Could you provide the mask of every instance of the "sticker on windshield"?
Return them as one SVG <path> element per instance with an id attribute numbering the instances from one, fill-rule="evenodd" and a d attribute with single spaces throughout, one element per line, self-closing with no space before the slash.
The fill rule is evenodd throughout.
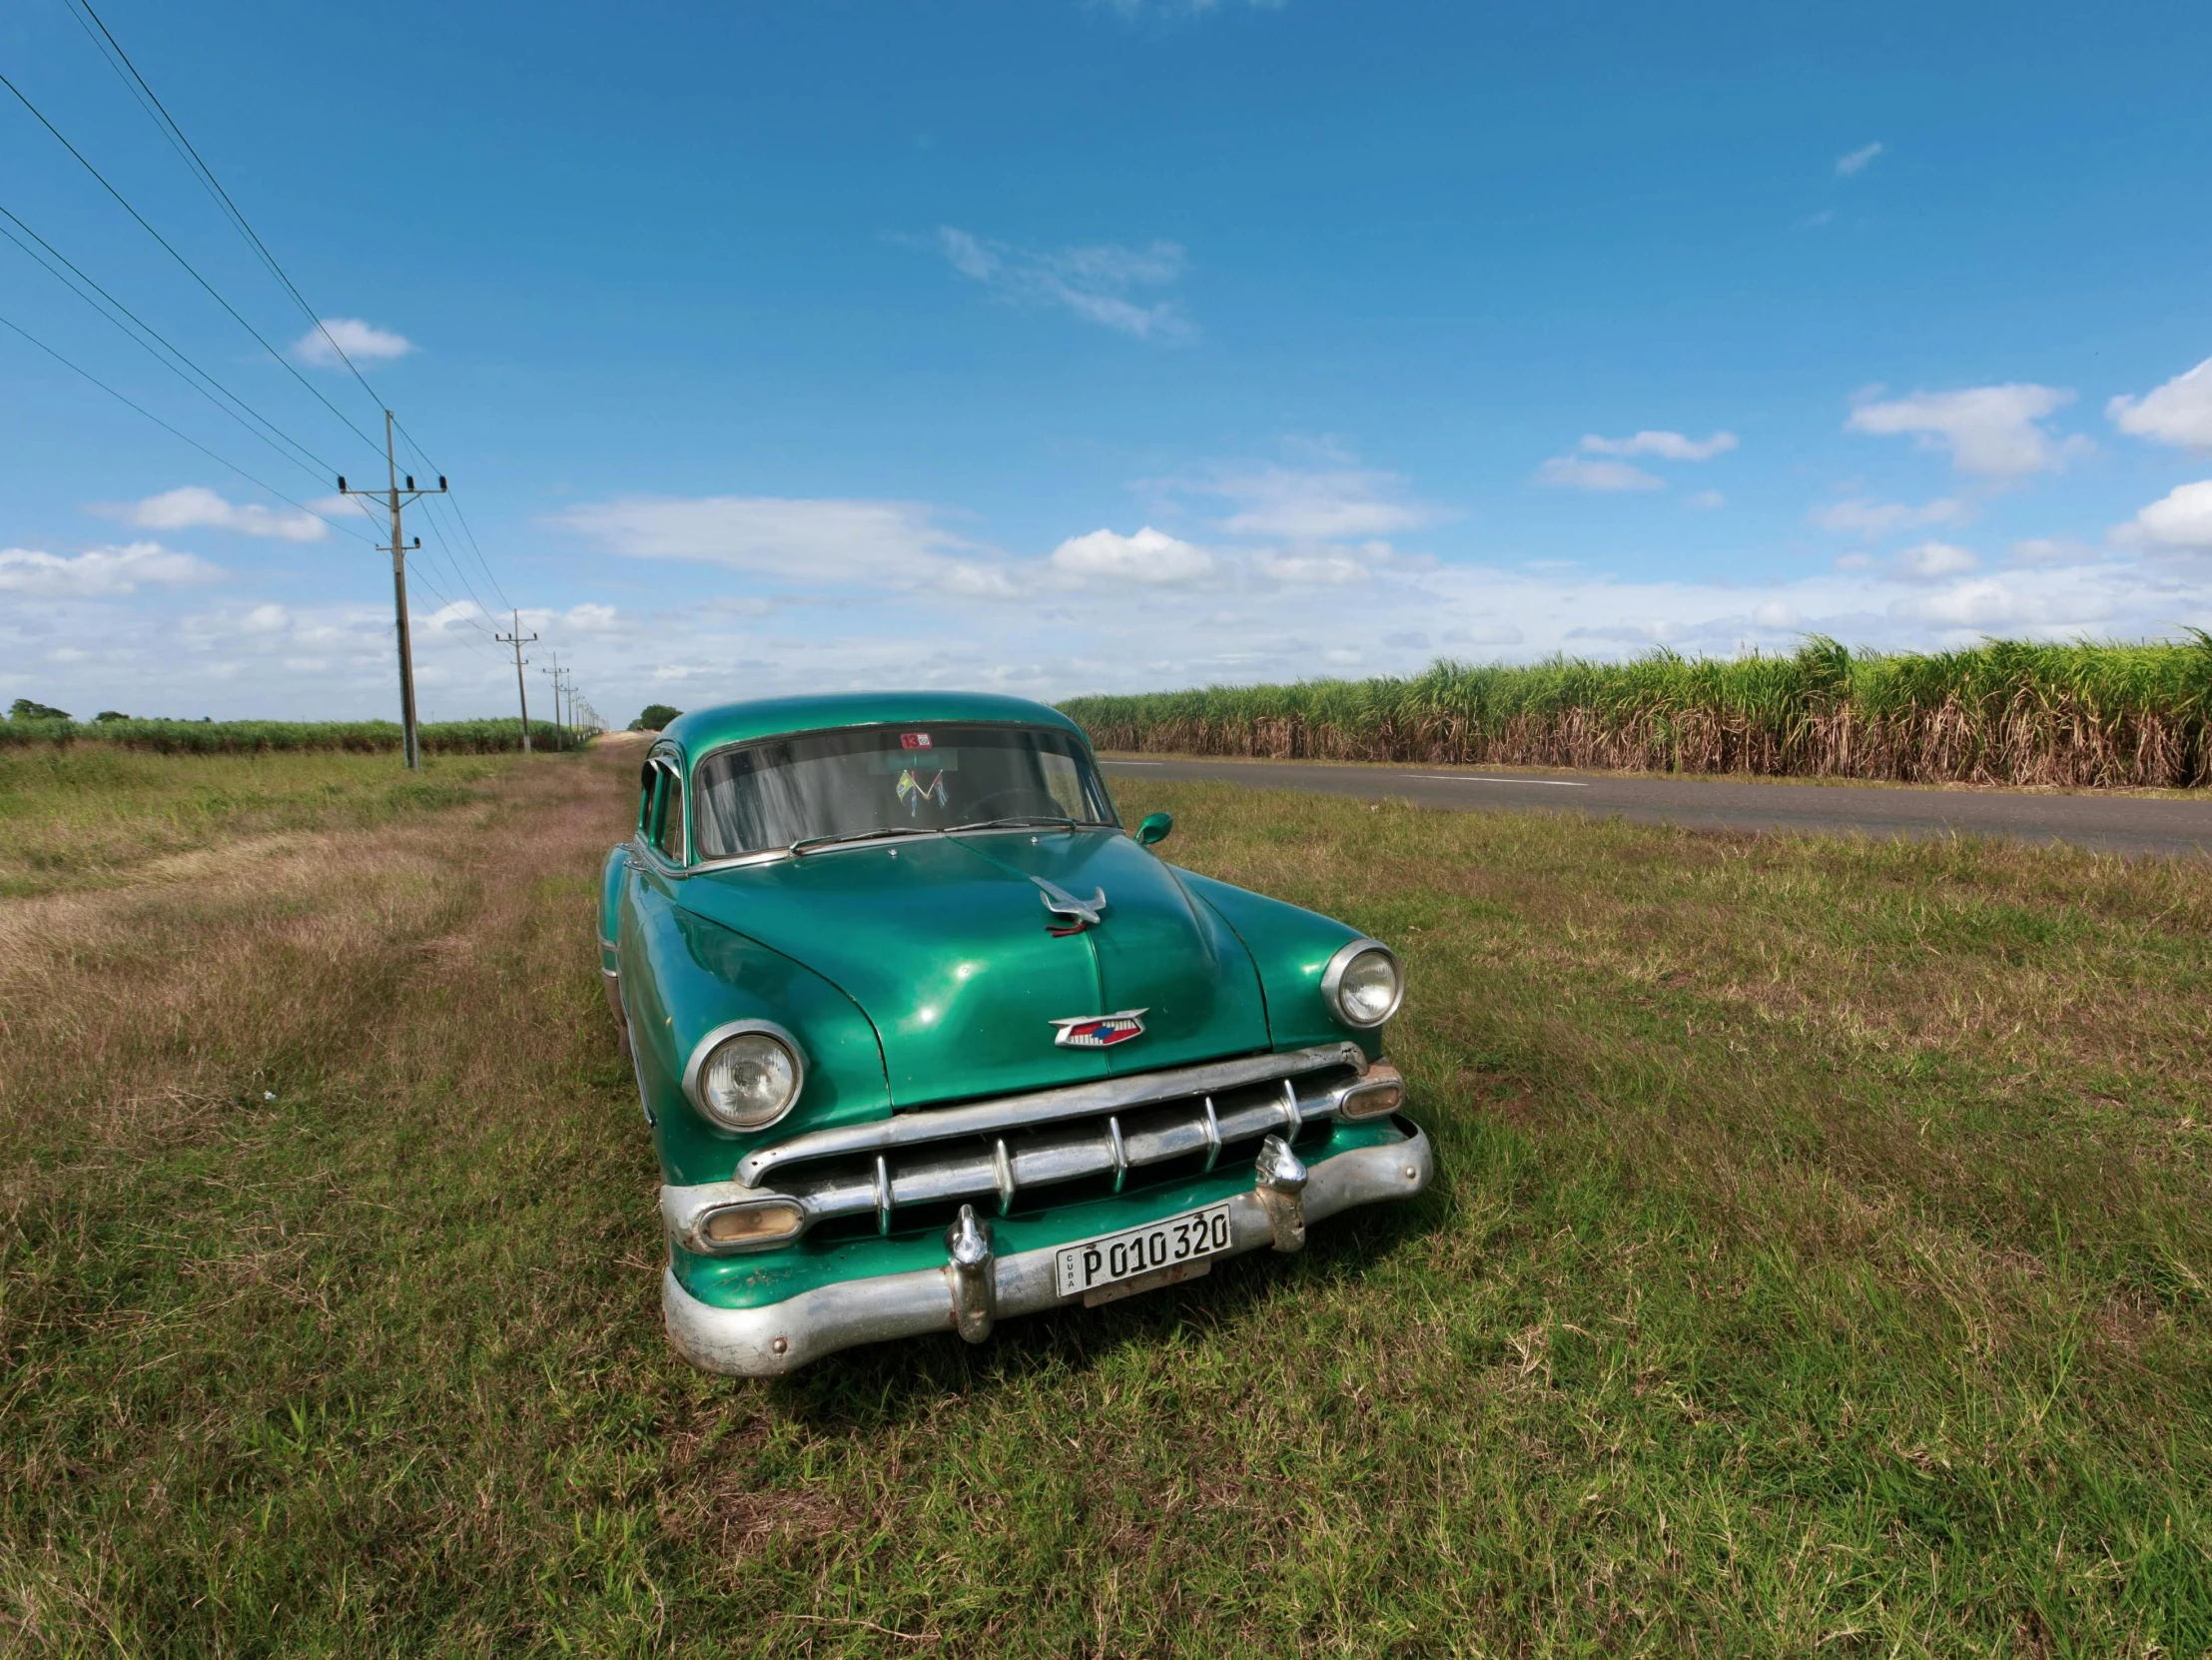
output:
<path id="1" fill-rule="evenodd" d="M 914 733 L 902 733 L 900 741 L 904 749 L 929 749 L 933 747 L 931 736 L 928 732 L 916 732 Z"/>

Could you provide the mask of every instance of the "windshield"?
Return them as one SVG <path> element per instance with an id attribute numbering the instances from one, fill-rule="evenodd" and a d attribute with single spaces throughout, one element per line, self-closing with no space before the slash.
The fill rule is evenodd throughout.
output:
<path id="1" fill-rule="evenodd" d="M 769 740 L 712 754 L 695 769 L 693 838 L 699 858 L 713 859 L 788 847 L 804 841 L 968 827 L 999 821 L 1113 825 L 1113 810 L 1083 743 L 1075 735 L 1046 728 L 937 725 L 922 728 L 868 727 Z"/>

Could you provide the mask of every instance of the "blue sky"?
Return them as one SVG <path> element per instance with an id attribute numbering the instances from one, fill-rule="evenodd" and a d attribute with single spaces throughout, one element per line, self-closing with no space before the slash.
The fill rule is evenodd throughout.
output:
<path id="1" fill-rule="evenodd" d="M 448 511 L 411 515 L 422 705 L 439 718 L 510 707 L 513 672 L 488 637 L 513 604 L 607 715 L 820 685 L 961 684 L 1044 694 L 1417 668 L 1430 659 L 1789 647 L 1813 629 L 1864 644 L 1932 646 L 1994 634 L 2144 637 L 2212 624 L 2212 15 L 2199 6 L 1488 6 L 1176 0 L 320 9 L 96 1 L 105 21 L 283 265 L 454 487 L 481 561 Z M 0 695 L 138 712 L 353 715 L 391 710 L 389 571 L 322 469 L 378 475 L 377 436 L 377 403 L 330 356 L 97 53 L 67 0 L 29 0 L 0 17 L 0 69 L 287 360 L 258 347 L 13 98 L 0 94 L 0 203 L 315 458 L 274 454 L 28 259 L 0 243 L 0 316 L 256 476 L 250 483 L 0 328 Z"/>

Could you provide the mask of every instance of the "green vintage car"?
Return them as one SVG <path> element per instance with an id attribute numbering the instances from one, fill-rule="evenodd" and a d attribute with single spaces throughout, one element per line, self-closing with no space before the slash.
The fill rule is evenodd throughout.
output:
<path id="1" fill-rule="evenodd" d="M 702 1368 L 744 1375 L 780 1374 L 857 1343 L 948 1329 L 981 1342 L 1001 1316 L 1117 1297 L 1204 1274 L 1217 1257 L 1260 1247 L 1298 1250 L 1308 1223 L 1358 1204 L 1419 1194 L 1432 1174 L 1429 1141 L 1400 1115 L 1405 1085 L 1379 1046 L 1403 989 L 1390 949 L 1317 915 L 1168 865 L 1153 850 L 1171 826 L 1156 814 L 1125 834 L 1082 730 L 1050 707 L 996 695 L 909 693 L 790 698 L 727 705 L 686 715 L 657 736 L 642 767 L 635 834 L 606 861 L 600 916 L 601 971 L 659 1156 L 669 1259 L 662 1300 L 673 1346 Z"/>

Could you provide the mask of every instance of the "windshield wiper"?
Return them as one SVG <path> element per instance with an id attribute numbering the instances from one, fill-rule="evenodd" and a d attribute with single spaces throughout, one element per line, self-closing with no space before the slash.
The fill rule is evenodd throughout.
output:
<path id="1" fill-rule="evenodd" d="M 787 852 L 794 855 L 829 846 L 860 841 L 894 837 L 941 834 L 937 829 L 915 826 L 886 826 L 860 831 L 802 837 L 788 845 Z"/>
<path id="2" fill-rule="evenodd" d="M 993 828 L 1018 828 L 1048 826 L 1072 829 L 1078 827 L 1078 821 L 1065 815 L 1037 814 L 1033 815 L 1014 815 L 958 824 L 944 827 L 947 834 Z"/>

